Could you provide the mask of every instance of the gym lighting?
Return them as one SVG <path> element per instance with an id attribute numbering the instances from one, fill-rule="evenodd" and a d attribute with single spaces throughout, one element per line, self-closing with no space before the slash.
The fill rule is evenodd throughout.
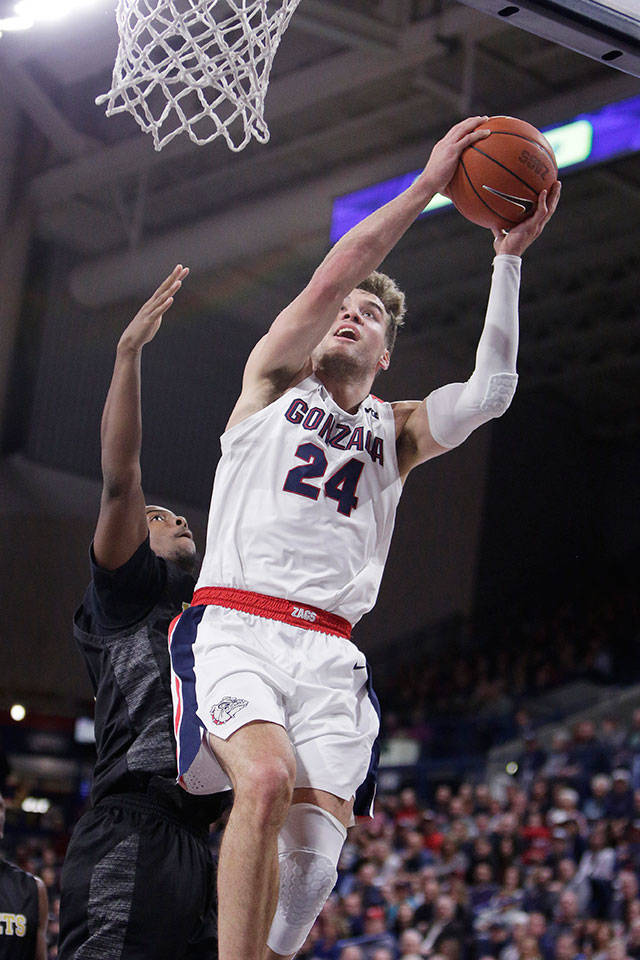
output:
<path id="1" fill-rule="evenodd" d="M 594 112 L 581 114 L 564 124 L 543 131 L 554 149 L 559 170 L 584 167 L 605 161 L 624 154 L 640 151 L 640 95 L 632 98 L 609 104 Z M 331 241 L 335 242 L 357 223 L 406 189 L 415 179 L 420 171 L 415 170 L 336 198 L 333 205 L 331 232 Z M 425 209 L 424 215 L 451 204 L 451 200 L 437 193 Z"/>
<path id="2" fill-rule="evenodd" d="M 76 11 L 95 4 L 96 0 L 17 0 L 14 6 L 14 11 L 12 15 L 4 18 L 0 18 L 0 38 L 4 32 L 13 33 L 30 29 L 39 23 L 57 21 Z"/>
<path id="3" fill-rule="evenodd" d="M 31 813 L 43 814 L 47 813 L 50 808 L 51 804 L 49 800 L 45 798 L 39 798 L 28 796 L 22 801 L 21 808 L 24 812 Z"/>
<path id="4" fill-rule="evenodd" d="M 26 713 L 26 709 L 22 704 L 16 703 L 11 706 L 9 713 L 12 719 L 16 722 L 20 722 L 25 719 Z"/>

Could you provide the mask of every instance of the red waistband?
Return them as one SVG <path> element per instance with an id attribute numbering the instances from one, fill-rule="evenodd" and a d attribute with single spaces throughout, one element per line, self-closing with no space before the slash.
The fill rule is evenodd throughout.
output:
<path id="1" fill-rule="evenodd" d="M 215 605 L 283 622 L 308 630 L 337 635 L 350 640 L 351 624 L 345 619 L 312 606 L 298 604 L 292 601 L 252 592 L 222 587 L 208 587 L 199 589 L 194 594 L 191 605 Z"/>

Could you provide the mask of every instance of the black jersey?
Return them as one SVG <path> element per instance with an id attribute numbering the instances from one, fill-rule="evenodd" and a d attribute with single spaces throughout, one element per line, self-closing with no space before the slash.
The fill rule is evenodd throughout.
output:
<path id="1" fill-rule="evenodd" d="M 0 960 L 34 960 L 36 948 L 39 915 L 37 882 L 33 876 L 12 864 L 0 859 Z"/>
<path id="2" fill-rule="evenodd" d="M 176 751 L 172 723 L 172 708 L 167 634 L 170 622 L 191 599 L 195 580 L 177 565 L 160 558 L 152 551 L 147 537 L 129 560 L 117 570 L 109 571 L 98 566 L 91 551 L 92 580 L 74 619 L 74 635 L 85 661 L 95 692 L 95 728 L 97 756 L 92 787 L 92 803 L 112 794 L 140 793 L 152 796 L 167 804 L 187 822 L 201 827 L 217 818 L 220 812 L 219 800 L 189 796 L 176 783 Z"/>

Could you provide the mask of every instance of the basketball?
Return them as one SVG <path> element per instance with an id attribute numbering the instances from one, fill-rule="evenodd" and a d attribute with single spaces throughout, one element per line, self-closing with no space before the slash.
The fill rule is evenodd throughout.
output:
<path id="1" fill-rule="evenodd" d="M 461 214 L 470 221 L 484 227 L 509 230 L 534 213 L 539 193 L 544 189 L 549 189 L 557 177 L 557 164 L 551 144 L 533 125 L 514 117 L 494 116 L 478 126 L 492 131 L 490 136 L 468 147 L 462 154 L 455 174 L 449 185 L 448 194 Z"/>

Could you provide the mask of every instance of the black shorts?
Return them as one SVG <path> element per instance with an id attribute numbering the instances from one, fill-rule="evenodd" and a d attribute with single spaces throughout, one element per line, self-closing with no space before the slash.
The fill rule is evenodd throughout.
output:
<path id="1" fill-rule="evenodd" d="M 186 827 L 159 805 L 143 796 L 121 795 L 103 800 L 80 818 L 74 830 L 63 866 L 58 960 L 214 960 L 218 957 L 215 885 L 215 873 L 206 835 Z"/>

